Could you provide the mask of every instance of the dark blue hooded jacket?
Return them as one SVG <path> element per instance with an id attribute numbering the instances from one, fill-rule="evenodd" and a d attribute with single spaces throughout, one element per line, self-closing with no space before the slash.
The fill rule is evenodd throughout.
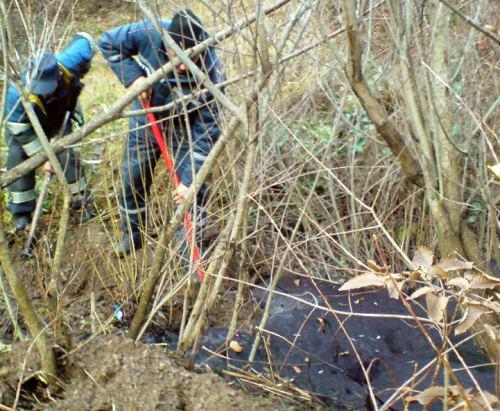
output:
<path id="1" fill-rule="evenodd" d="M 98 43 L 104 57 L 113 71 L 124 86 L 129 87 L 138 77 L 146 77 L 170 61 L 166 51 L 161 36 L 150 21 L 144 20 L 138 22 L 121 26 L 107 31 L 101 38 Z M 218 125 L 219 117 L 219 111 L 212 94 L 208 93 L 192 99 L 183 106 L 187 109 L 192 140 L 191 148 L 198 161 L 193 172 L 181 173 L 180 177 L 184 184 L 189 185 L 192 181 L 192 177 L 201 167 L 202 162 L 221 133 Z M 187 95 L 202 87 L 189 72 L 184 76 L 178 75 L 177 79 L 172 71 L 152 86 L 151 95 L 151 105 L 155 107 L 162 106 L 171 102 L 180 94 Z M 198 65 L 209 77 L 213 84 L 221 83 L 224 79 L 221 63 L 213 48 L 208 48 L 199 60 Z M 173 116 L 180 128 L 185 127 L 183 111 L 175 109 L 157 114 L 158 119 Z M 137 129 L 144 120 L 137 118 L 131 122 L 131 130 Z M 162 27 L 168 32 L 170 20 L 161 20 Z M 132 130 L 130 139 L 136 138 Z M 137 109 L 140 105 L 136 102 L 133 107 Z"/>
<path id="2" fill-rule="evenodd" d="M 166 64 L 169 60 L 160 35 L 149 20 L 144 20 L 138 22 L 121 26 L 107 31 L 100 39 L 99 46 L 110 67 L 125 87 L 129 87 L 135 80 L 141 76 L 145 77 Z M 178 85 L 173 73 L 169 73 L 167 77 L 154 84 L 152 91 L 152 106 L 165 105 L 172 100 L 172 88 Z M 215 84 L 222 82 L 224 78 L 222 71 L 222 65 L 213 48 L 209 48 L 207 52 L 203 54 L 203 70 L 208 73 L 211 81 Z M 180 76 L 179 81 L 185 90 L 186 95 L 197 87 L 196 79 Z M 161 20 L 162 27 L 168 31 L 170 20 Z"/>

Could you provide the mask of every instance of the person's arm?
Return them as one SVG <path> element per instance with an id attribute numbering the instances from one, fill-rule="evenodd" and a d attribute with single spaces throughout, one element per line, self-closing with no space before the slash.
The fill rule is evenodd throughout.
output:
<path id="1" fill-rule="evenodd" d="M 189 186 L 192 184 L 194 176 L 198 173 L 210 151 L 213 145 L 217 140 L 220 134 L 220 129 L 218 125 L 219 118 L 217 104 L 213 102 L 198 110 L 196 117 L 192 123 L 191 127 L 192 137 L 192 154 L 191 159 L 186 159 L 183 169 L 183 173 L 179 175 L 181 183 L 174 191 L 173 196 L 174 203 L 180 204 L 189 191 Z"/>
<path id="2" fill-rule="evenodd" d="M 109 66 L 124 86 L 128 88 L 138 79 L 147 76 L 145 72 L 136 61 L 133 57 L 139 54 L 141 44 L 148 39 L 148 32 L 151 30 L 146 21 L 139 22 L 125 25 L 107 31 L 100 39 L 98 44 L 101 51 Z"/>
<path id="3" fill-rule="evenodd" d="M 180 178 L 182 183 L 180 187 L 174 194 L 174 200 L 179 203 L 188 191 L 187 189 L 191 184 L 194 176 L 200 169 L 213 146 L 219 137 L 220 133 L 220 129 L 218 124 L 220 120 L 219 109 L 216 102 L 209 93 L 203 100 L 205 105 L 196 111 L 196 115 L 191 124 L 192 139 L 193 161 L 189 162 L 188 169 Z M 225 76 L 223 66 L 213 48 L 210 48 L 205 56 L 204 66 L 204 70 L 207 71 L 212 82 L 215 84 L 225 81 Z M 194 170 L 192 168 L 194 163 Z"/>

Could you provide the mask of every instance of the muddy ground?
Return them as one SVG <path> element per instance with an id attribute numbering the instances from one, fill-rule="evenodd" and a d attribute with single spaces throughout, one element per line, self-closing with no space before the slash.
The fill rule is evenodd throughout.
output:
<path id="1" fill-rule="evenodd" d="M 107 215 L 80 226 L 71 225 L 63 267 L 64 278 L 60 298 L 64 305 L 65 321 L 70 327 L 73 339 L 73 351 L 63 358 L 66 377 L 62 393 L 49 395 L 34 378 L 38 370 L 36 351 L 25 342 L 15 343 L 10 350 L 0 355 L 0 404 L 11 407 L 16 401 L 22 408 L 79 409 L 99 410 L 166 409 L 206 410 L 233 409 L 292 409 L 300 403 L 300 410 L 311 405 L 276 396 L 269 397 L 264 390 L 251 389 L 252 393 L 237 380 L 214 374 L 210 368 L 197 366 L 174 351 L 175 347 L 166 350 L 165 345 L 137 344 L 126 338 L 127 324 L 130 320 L 133 304 L 127 297 L 151 262 L 152 244 L 137 253 L 138 264 L 133 264 L 132 258 L 117 259 L 113 251 L 114 232 L 110 227 L 116 216 Z M 25 260 L 19 257 L 25 236 L 12 234 L 10 238 L 18 273 L 29 287 L 31 297 L 41 317 L 47 318 L 44 307 L 45 285 L 50 275 L 49 261 L 55 245 L 55 233 L 50 226 L 55 223 L 46 216 L 40 222 L 41 231 L 33 259 Z M 175 333 L 178 329 L 182 304 L 182 294 L 160 313 L 151 328 L 157 332 Z M 224 326 L 234 303 L 234 293 L 226 292 L 221 298 L 221 303 L 211 322 L 212 326 Z M 240 320 L 246 330 L 251 328 L 252 318 L 260 313 L 260 308 L 249 301 L 240 312 Z M 13 329 L 6 312 L 1 312 L 0 340 L 10 344 L 13 337 Z M 123 318 L 116 318 L 116 310 L 119 305 Z"/>
<path id="2" fill-rule="evenodd" d="M 8 356 L 3 358 L 1 370 L 1 383 L 0 403 L 12 405 L 19 379 L 22 374 L 25 385 L 17 404 L 23 408 L 62 410 L 78 409 L 107 410 L 162 409 L 167 410 L 219 410 L 224 409 L 246 410 L 295 409 L 294 404 L 287 404 L 283 401 L 250 394 L 239 388 L 235 382 L 224 380 L 221 376 L 211 373 L 197 373 L 186 370 L 190 363 L 178 355 L 166 352 L 164 348 L 135 342 L 117 335 L 92 338 L 79 345 L 65 361 L 68 378 L 64 383 L 65 389 L 60 395 L 52 394 L 50 400 L 39 403 L 45 394 L 40 388 L 34 389 L 30 382 L 30 377 L 36 369 L 36 358 L 33 354 L 26 356 L 26 344 L 18 347 Z"/>
<path id="3" fill-rule="evenodd" d="M 301 409 L 320 407 L 348 410 L 370 408 L 369 392 L 357 354 L 369 371 L 377 402 L 382 403 L 415 372 L 434 359 L 436 355 L 412 321 L 352 316 L 342 317 L 343 330 L 335 316 L 318 308 L 317 303 L 328 304 L 336 309 L 360 313 L 406 315 L 407 311 L 399 301 L 389 298 L 386 291 L 347 293 L 338 292 L 338 286 L 327 281 L 302 279 L 286 276 L 280 283 L 256 358 L 251 366 L 247 362 L 253 339 L 254 325 L 258 324 L 267 297 L 265 277 L 260 279 L 240 312 L 238 334 L 234 337 L 243 349 L 240 354 L 225 348 L 227 329 L 234 303 L 235 291 L 228 288 L 223 292 L 217 309 L 209 319 L 209 328 L 198 344 L 199 352 L 192 358 L 175 352 L 183 297 L 177 297 L 156 316 L 142 343 L 136 344 L 126 338 L 127 325 L 132 313 L 133 303 L 125 298 L 150 265 L 152 247 L 147 247 L 136 256 L 141 263 L 134 265 L 131 259 L 117 260 L 112 251 L 113 234 L 102 221 L 94 221 L 79 227 L 72 226 L 68 239 L 68 250 L 64 264 L 65 279 L 61 298 L 65 306 L 65 319 L 73 335 L 73 351 L 64 358 L 67 379 L 63 393 L 49 397 L 43 389 L 32 384 L 37 370 L 36 359 L 26 343 L 16 343 L 11 352 L 0 356 L 0 404 L 11 406 L 19 389 L 19 404 L 26 408 L 79 409 L 99 410 L 112 409 Z M 54 239 L 42 235 L 36 249 L 37 258 L 27 261 L 16 259 L 16 264 L 26 283 L 38 285 L 30 288 L 33 301 L 43 317 L 44 285 L 51 273 L 45 262 L 52 251 Z M 469 340 L 459 350 L 483 390 L 494 392 L 495 368 Z M 441 384 L 442 372 L 436 381 L 433 372 L 426 372 L 413 388 L 420 391 L 434 383 Z M 2 312 L 1 339 L 7 342 L 12 338 L 12 329 L 6 315 Z M 475 386 L 465 371 L 458 371 L 457 375 L 466 388 Z M 460 369 L 464 365 L 451 356 L 453 368 Z M 430 327 L 429 334 L 439 342 L 438 334 Z M 15 251 L 22 242 L 17 237 L 13 243 Z M 392 409 L 404 409 L 404 402 L 399 402 Z M 344 329 L 353 341 L 356 353 L 347 338 Z M 417 314 L 426 316 L 422 309 L 416 306 Z M 116 317 L 117 306 L 124 317 Z M 267 391 L 254 389 L 264 385 Z"/>

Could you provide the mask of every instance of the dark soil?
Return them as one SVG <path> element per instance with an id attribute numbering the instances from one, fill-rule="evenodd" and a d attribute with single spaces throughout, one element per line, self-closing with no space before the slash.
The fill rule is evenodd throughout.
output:
<path id="1" fill-rule="evenodd" d="M 382 315 L 408 316 L 408 311 L 400 300 L 390 298 L 386 290 L 372 290 L 348 293 L 339 291 L 337 285 L 325 281 L 285 277 L 278 285 L 278 294 L 274 295 L 270 316 L 263 333 L 263 339 L 252 367 L 255 373 L 262 373 L 281 383 L 288 382 L 307 391 L 316 401 L 337 409 L 364 409 L 371 406 L 365 369 L 378 402 L 383 403 L 402 385 L 436 358 L 436 354 L 413 319 L 381 318 Z M 468 367 L 481 389 L 495 393 L 495 366 L 466 335 L 455 337 L 452 332 L 450 337 L 464 363 L 452 351 L 448 358 L 457 380 L 466 388 L 477 389 L 464 367 Z M 195 363 L 217 369 L 247 367 L 247 361 L 254 337 L 243 329 L 235 338 L 242 348 L 241 354 L 225 349 L 227 330 L 219 328 L 211 328 L 206 331 L 199 344 L 201 349 L 195 358 Z M 431 366 L 408 386 L 418 392 L 433 385 L 443 385 L 443 367 Z M 253 289 L 252 293 L 257 302 L 263 307 L 267 299 L 266 284 L 259 284 L 264 287 Z M 424 323 L 424 328 L 437 347 L 441 346 L 441 338 L 435 327 L 428 323 Z M 319 308 L 320 306 L 355 314 L 366 313 L 372 317 L 350 315 L 334 315 Z M 420 300 L 411 304 L 417 316 L 427 318 Z M 403 401 L 394 404 L 393 409 L 405 409 Z"/>
<path id="2" fill-rule="evenodd" d="M 234 338 L 242 348 L 241 354 L 226 349 L 227 327 L 234 307 L 235 289 L 226 289 L 221 295 L 217 309 L 209 318 L 209 328 L 199 342 L 197 355 L 188 361 L 174 352 L 176 345 L 182 298 L 159 314 L 142 341 L 164 345 L 136 344 L 124 337 L 133 303 L 122 299 L 135 287 L 150 263 L 148 246 L 137 255 L 143 264 L 132 265 L 129 260 L 117 260 L 112 251 L 112 236 L 97 221 L 78 227 L 72 227 L 68 236 L 68 251 L 64 263 L 63 298 L 67 322 L 75 339 L 81 341 L 65 360 L 67 381 L 63 393 L 48 405 L 54 409 L 280 409 L 288 407 L 288 403 L 263 397 L 261 391 L 254 395 L 235 387 L 255 387 L 264 384 L 266 388 L 286 392 L 288 397 L 309 399 L 307 404 L 321 404 L 337 409 L 366 409 L 370 404 L 366 379 L 359 361 L 336 317 L 315 307 L 316 302 L 339 310 L 377 314 L 409 315 L 400 301 L 388 298 L 386 291 L 343 293 L 332 283 L 287 277 L 280 282 L 263 339 L 254 363 L 250 365 L 247 360 L 253 341 L 253 327 L 259 321 L 267 296 L 265 283 L 258 285 L 247 298 L 239 313 L 238 332 Z M 343 324 L 365 366 L 370 368 L 369 376 L 377 399 L 382 402 L 414 372 L 436 357 L 416 324 L 405 320 L 342 316 Z M 47 400 L 45 393 L 31 383 L 38 369 L 35 350 L 23 343 L 15 345 L 12 354 L 0 357 L 0 403 L 12 405 L 19 380 L 23 381 L 20 404 L 28 408 Z M 42 308 L 44 289 L 50 270 L 44 265 L 55 239 L 42 237 L 37 247 L 37 259 L 27 261 L 16 259 L 18 269 L 26 282 L 41 285 L 31 289 L 34 304 Z M 494 369 L 470 340 L 460 348 L 460 353 L 472 371 L 481 388 L 494 393 Z M 420 391 L 432 384 L 434 372 L 432 367 L 414 388 Z M 465 388 L 474 386 L 463 370 L 455 373 Z M 113 317 L 117 303 L 125 316 L 121 322 Z M 225 370 L 241 378 L 231 380 L 212 373 L 224 374 Z M 464 368 L 453 354 L 450 358 L 453 368 Z M 10 338 L 5 327 L 9 322 L 4 315 L 2 339 Z M 433 327 L 428 327 L 429 334 L 439 344 L 439 338 Z M 433 384 L 442 383 L 442 369 Z M 425 317 L 425 313 L 415 305 L 416 314 Z M 403 408 L 401 401 L 394 409 Z M 206 372 L 198 375 L 194 370 Z"/>

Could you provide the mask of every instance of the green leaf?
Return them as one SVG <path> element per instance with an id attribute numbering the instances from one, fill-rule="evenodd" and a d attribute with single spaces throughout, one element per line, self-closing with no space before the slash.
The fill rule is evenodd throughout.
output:
<path id="1" fill-rule="evenodd" d="M 462 95 L 464 90 L 463 85 L 461 83 L 455 82 L 452 84 L 452 88 L 455 93 L 459 95 Z"/>
<path id="2" fill-rule="evenodd" d="M 366 140 L 362 134 L 359 134 L 357 140 L 356 144 L 354 146 L 354 151 L 357 153 L 363 153 L 365 149 L 366 145 Z"/>

